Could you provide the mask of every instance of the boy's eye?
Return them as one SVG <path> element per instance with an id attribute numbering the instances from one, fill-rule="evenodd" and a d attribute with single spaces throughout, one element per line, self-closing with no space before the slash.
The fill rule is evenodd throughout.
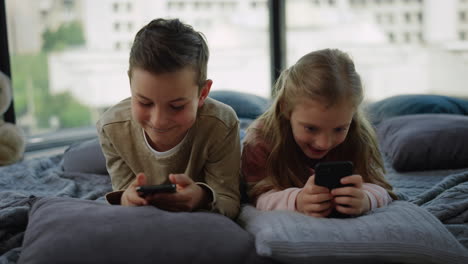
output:
<path id="1" fill-rule="evenodd" d="M 184 109 L 185 105 L 179 105 L 181 106 L 177 105 L 179 106 L 171 105 L 171 108 L 174 110 L 180 110 Z"/>
<path id="2" fill-rule="evenodd" d="M 143 106 L 151 106 L 152 104 L 152 102 L 145 102 L 139 101 L 139 104 Z"/>

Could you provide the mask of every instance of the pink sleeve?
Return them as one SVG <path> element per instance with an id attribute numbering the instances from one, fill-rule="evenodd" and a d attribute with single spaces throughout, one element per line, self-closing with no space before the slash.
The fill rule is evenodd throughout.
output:
<path id="1" fill-rule="evenodd" d="M 370 210 L 373 210 L 379 207 L 382 207 L 387 205 L 391 203 L 392 199 L 386 190 L 382 187 L 378 185 L 369 183 L 364 183 L 363 185 L 363 189 L 369 198 L 371 207 Z"/>
<path id="2" fill-rule="evenodd" d="M 296 211 L 296 198 L 298 194 L 301 190 L 301 188 L 290 188 L 280 191 L 274 190 L 264 193 L 258 197 L 256 205 L 257 209 L 265 211 L 276 210 L 283 210 Z"/>

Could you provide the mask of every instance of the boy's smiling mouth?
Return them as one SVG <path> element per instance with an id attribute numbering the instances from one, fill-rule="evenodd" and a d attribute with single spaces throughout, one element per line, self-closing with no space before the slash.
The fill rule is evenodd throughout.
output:
<path id="1" fill-rule="evenodd" d="M 148 128 L 152 129 L 150 130 L 156 133 L 164 133 L 168 132 L 174 128 L 172 127 L 164 129 L 155 128 L 151 127 Z"/>

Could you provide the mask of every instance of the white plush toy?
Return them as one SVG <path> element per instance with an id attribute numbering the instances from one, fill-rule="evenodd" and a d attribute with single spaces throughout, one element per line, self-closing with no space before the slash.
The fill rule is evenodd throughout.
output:
<path id="1" fill-rule="evenodd" d="M 11 123 L 8 123 L 3 120 L 3 118 L 0 118 L 0 166 L 11 164 L 16 162 L 22 159 L 25 148 L 25 141 L 24 136 L 20 128 Z M 10 105 L 12 97 L 10 82 L 9 78 L 2 72 L 0 70 L 0 117 L 6 112 Z"/>

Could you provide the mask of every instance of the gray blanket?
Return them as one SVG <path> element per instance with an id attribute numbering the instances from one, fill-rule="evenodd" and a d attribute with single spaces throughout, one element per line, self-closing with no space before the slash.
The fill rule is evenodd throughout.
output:
<path id="1" fill-rule="evenodd" d="M 37 159 L 26 161 L 13 165 L 4 167 L 0 167 L 0 264 L 12 263 L 16 263 L 21 251 L 22 238 L 28 222 L 28 216 L 29 210 L 36 197 L 45 197 L 49 196 L 62 197 L 71 197 L 92 200 L 101 200 L 105 194 L 111 190 L 110 178 L 106 175 L 89 174 L 65 172 L 62 167 L 63 160 L 61 154 L 53 157 Z"/>
<path id="2" fill-rule="evenodd" d="M 465 247 L 468 248 L 468 171 L 467 171 L 446 177 L 439 183 L 427 191 L 410 200 L 412 202 L 426 209 L 438 218 Z"/>
<path id="3" fill-rule="evenodd" d="M 21 251 L 22 238 L 27 225 L 29 209 L 35 198 L 48 196 L 63 197 L 70 197 L 94 200 L 103 199 L 104 194 L 112 190 L 109 176 L 103 175 L 65 172 L 62 167 L 63 161 L 63 155 L 57 156 L 26 161 L 13 165 L 0 168 L 0 264 L 15 263 Z M 467 249 L 468 246 L 468 169 L 461 172 L 444 175 L 440 172 L 420 173 L 416 175 L 402 175 L 390 173 L 388 179 L 392 184 L 399 196 L 426 209 L 438 218 Z"/>

